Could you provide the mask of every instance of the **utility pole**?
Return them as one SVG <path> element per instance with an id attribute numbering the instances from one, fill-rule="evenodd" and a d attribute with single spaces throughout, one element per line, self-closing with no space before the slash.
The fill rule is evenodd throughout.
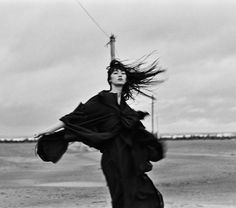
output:
<path id="1" fill-rule="evenodd" d="M 158 139 L 160 138 L 159 135 L 160 137 L 159 132 L 159 121 L 158 120 L 159 116 L 158 112 L 159 108 L 158 110 L 158 104 L 157 106 L 158 103 L 156 98 L 156 104 L 155 102 L 156 110 L 155 116 L 156 126 L 156 135 Z"/>
<path id="2" fill-rule="evenodd" d="M 156 103 L 156 99 L 154 95 L 152 95 L 151 100 L 152 98 L 151 107 L 151 121 L 152 129 L 152 133 L 156 135 L 157 138 L 159 138 L 158 125 L 158 118 L 156 116 L 157 108 Z"/>
<path id="3" fill-rule="evenodd" d="M 151 120 L 152 128 L 152 133 L 154 133 L 154 97 L 152 94 L 152 98 L 151 96 L 152 100 L 151 107 L 151 116 L 152 122 Z"/>
<path id="4" fill-rule="evenodd" d="M 110 48 L 111 60 L 114 60 L 115 58 L 115 36 L 112 34 L 110 37 L 110 43 L 109 41 L 110 45 Z"/>

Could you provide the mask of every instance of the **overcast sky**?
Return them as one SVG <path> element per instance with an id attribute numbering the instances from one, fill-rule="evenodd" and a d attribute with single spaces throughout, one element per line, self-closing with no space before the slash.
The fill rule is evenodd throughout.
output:
<path id="1" fill-rule="evenodd" d="M 1 62 L 0 71 L 0 136 L 30 136 L 55 124 L 60 117 L 72 111 L 80 102 L 84 102 L 99 91 L 109 88 L 106 79 L 106 67 L 110 61 L 109 47 L 105 47 L 111 33 L 115 33 L 117 54 L 118 58 L 122 59 L 135 60 L 155 50 L 161 66 L 168 69 L 164 77 L 168 80 L 163 84 L 158 86 L 155 91 L 158 101 L 156 107 L 159 111 L 156 115 L 158 122 L 158 129 L 160 133 L 205 132 L 219 132 L 236 131 L 236 62 L 236 42 L 235 38 L 236 30 L 236 2 L 228 0 L 132 0 L 92 0 L 79 0 L 83 5 L 96 20 L 108 35 L 108 37 L 96 26 L 82 9 L 76 0 L 14 0 L 0 0 L 0 58 Z M 136 109 L 151 111 L 150 100 L 143 98 L 139 98 L 136 103 L 130 103 Z M 150 126 L 150 119 L 146 123 L 148 129 Z"/>

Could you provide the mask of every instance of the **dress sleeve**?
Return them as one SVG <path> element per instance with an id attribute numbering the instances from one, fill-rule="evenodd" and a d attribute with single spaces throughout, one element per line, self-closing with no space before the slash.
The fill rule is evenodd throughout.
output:
<path id="1" fill-rule="evenodd" d="M 105 131 L 100 133 L 97 129 L 98 125 L 102 122 L 103 122 L 107 119 L 109 119 L 110 114 L 98 114 L 96 108 L 98 108 L 98 104 L 94 98 L 85 103 L 86 104 L 81 103 L 76 107 L 74 111 L 60 118 L 60 120 L 64 122 L 65 126 L 65 132 L 64 139 L 69 142 L 79 141 L 91 147 L 101 150 L 103 142 L 113 137 L 114 136 L 112 132 Z"/>
<path id="2" fill-rule="evenodd" d="M 109 119 L 109 114 L 102 115 L 97 113 L 98 112 L 97 108 L 99 108 L 98 103 L 96 100 L 96 96 L 84 104 L 80 103 L 75 109 L 75 110 L 68 114 L 60 118 L 60 119 L 65 125 L 64 129 L 49 135 L 43 135 L 38 141 L 36 145 L 36 153 L 43 161 L 57 163 L 66 151 L 68 147 L 68 143 L 76 141 L 82 142 L 87 145 L 102 151 L 103 147 L 103 143 L 114 136 L 112 132 L 98 132 L 96 128 L 99 123 L 105 121 L 103 120 Z"/>
<path id="3" fill-rule="evenodd" d="M 148 154 L 148 160 L 151 161 L 156 162 L 164 158 L 166 149 L 164 143 L 157 138 L 156 136 L 145 129 L 141 122 L 140 123 L 140 124 L 138 128 L 137 127 L 136 136 L 137 142 L 141 143 L 146 149 L 146 150 Z"/>
<path id="4" fill-rule="evenodd" d="M 70 113 L 65 115 L 58 120 L 60 120 L 66 124 L 71 123 L 82 123 L 85 119 L 86 121 L 86 117 L 84 111 L 84 104 L 80 103 L 75 109 L 75 110 Z"/>

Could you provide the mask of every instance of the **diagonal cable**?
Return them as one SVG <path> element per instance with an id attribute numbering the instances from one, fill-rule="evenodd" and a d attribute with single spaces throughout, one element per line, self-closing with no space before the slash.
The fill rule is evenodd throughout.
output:
<path id="1" fill-rule="evenodd" d="M 105 31 L 98 23 L 89 13 L 86 9 L 81 3 L 79 0 L 75 0 L 85 12 L 97 27 L 109 38 L 109 36 Z"/>

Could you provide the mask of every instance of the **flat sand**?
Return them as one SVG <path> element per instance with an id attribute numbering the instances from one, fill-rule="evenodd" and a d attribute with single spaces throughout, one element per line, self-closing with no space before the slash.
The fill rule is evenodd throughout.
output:
<path id="1" fill-rule="evenodd" d="M 35 143 L 0 143 L 0 208 L 88 208 L 111 208 L 110 202 L 110 198 L 100 166 L 100 160 L 101 154 L 96 151 L 84 152 L 79 151 L 76 144 L 71 145 L 68 151 L 57 164 L 47 163 L 44 162 L 34 155 L 34 147 Z M 149 175 L 163 195 L 166 208 L 236 208 L 236 140 L 201 140 L 197 141 L 166 141 L 167 151 L 165 159 L 155 164 L 152 171 Z"/>

